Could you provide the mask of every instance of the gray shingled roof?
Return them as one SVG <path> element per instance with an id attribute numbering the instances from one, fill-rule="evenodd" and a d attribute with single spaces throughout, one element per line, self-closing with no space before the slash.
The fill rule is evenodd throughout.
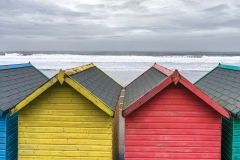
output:
<path id="1" fill-rule="evenodd" d="M 10 65 L 0 66 L 0 108 L 3 112 L 8 110 L 12 108 L 20 102 L 25 98 L 31 93 L 43 84 L 48 80 L 48 78 L 38 70 L 30 64 L 20 64 L 18 65 Z"/>
<path id="2" fill-rule="evenodd" d="M 164 74 L 156 69 L 152 67 L 131 83 L 125 88 L 124 104 L 123 107 L 125 109 L 130 106 L 130 105 L 141 97 L 152 89 L 157 85 L 161 83 L 162 81 L 168 77 L 168 76 Z"/>
<path id="3" fill-rule="evenodd" d="M 122 87 L 112 79 L 106 75 L 106 74 L 96 67 L 92 67 L 83 71 L 70 76 L 71 77 L 76 81 L 83 86 L 101 100 L 107 105 L 114 111 L 115 111 L 117 105 L 118 99 L 120 95 Z"/>
<path id="4" fill-rule="evenodd" d="M 195 83 L 195 86 L 199 88 L 201 90 L 221 106 L 228 110 L 229 111 L 234 115 L 236 115 L 240 110 L 240 72 L 239 70 L 235 70 L 220 68 L 218 67 L 209 73 L 204 77 Z"/>

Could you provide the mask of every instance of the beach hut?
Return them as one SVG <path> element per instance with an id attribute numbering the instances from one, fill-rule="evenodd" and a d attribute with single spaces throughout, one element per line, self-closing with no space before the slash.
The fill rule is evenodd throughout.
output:
<path id="1" fill-rule="evenodd" d="M 122 87 L 116 82 L 97 67 L 93 63 L 63 71 L 61 69 L 58 74 L 54 76 L 48 81 L 23 100 L 23 103 L 19 104 L 11 110 L 11 114 L 18 112 L 19 118 L 18 133 L 19 137 L 18 142 L 18 159 L 32 158 L 33 159 L 80 159 L 82 160 L 87 159 L 116 160 L 118 156 L 118 116 L 116 111 L 118 108 L 117 104 Z"/>
<path id="2" fill-rule="evenodd" d="M 10 117 L 8 113 L 10 109 L 14 107 L 37 88 L 47 81 L 49 79 L 37 69 L 29 63 L 24 64 L 4 65 L 0 65 L 0 159 L 4 159 L 8 160 L 17 159 L 17 144 L 18 136 L 17 138 L 18 122 L 18 114 L 16 113 Z"/>
<path id="3" fill-rule="evenodd" d="M 178 70 L 172 71 L 157 64 L 154 64 L 153 66 L 128 85 L 125 88 L 125 93 L 123 103 L 123 111 L 122 113 L 125 118 L 125 160 L 135 159 L 150 160 L 165 160 L 208 159 L 216 159 L 220 160 L 221 154 L 221 117 L 222 115 L 229 118 L 229 113 L 206 95 L 176 71 Z"/>
<path id="4" fill-rule="evenodd" d="M 202 90 L 206 94 L 213 100 L 221 106 L 223 107 L 231 113 L 231 117 L 232 118 L 228 119 L 224 117 L 222 119 L 222 160 L 239 160 L 240 158 L 240 101 L 240 67 L 221 64 L 208 73 L 195 83 L 196 87 Z"/>

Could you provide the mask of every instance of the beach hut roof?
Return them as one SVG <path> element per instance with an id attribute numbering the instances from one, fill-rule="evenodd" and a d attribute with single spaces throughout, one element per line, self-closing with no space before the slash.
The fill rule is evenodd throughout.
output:
<path id="1" fill-rule="evenodd" d="M 137 78 L 132 82 L 124 88 L 125 92 L 123 104 L 123 116 L 127 116 L 139 107 L 150 99 L 155 95 L 160 92 L 169 85 L 173 82 L 174 84 L 180 83 L 190 90 L 193 93 L 208 104 L 218 112 L 222 115 L 228 118 L 230 117 L 229 113 L 223 108 L 210 98 L 181 75 L 179 74 L 178 70 L 172 71 L 157 64 L 154 64 L 154 65 Z"/>
<path id="2" fill-rule="evenodd" d="M 1 116 L 6 112 L 17 105 L 20 102 L 35 90 L 48 80 L 48 78 L 31 64 L 32 63 L 26 63 L 24 64 L 1 65 L 0 68 L 0 116 Z"/>
<path id="3" fill-rule="evenodd" d="M 152 89 L 166 79 L 173 71 L 170 70 L 159 65 L 155 64 L 154 66 L 150 68 L 133 81 L 125 87 L 125 91 L 123 107 L 124 109 L 129 107 L 130 105 Z M 162 67 L 161 72 L 156 68 Z"/>
<path id="4" fill-rule="evenodd" d="M 240 76 L 240 67 L 236 66 L 227 65 L 223 64 L 219 64 L 219 65 L 196 82 L 195 81 L 195 86 L 200 89 L 206 94 L 213 100 L 230 112 L 231 112 L 232 115 L 236 117 L 239 116 L 240 112 L 240 80 L 239 82 Z"/>
<path id="5" fill-rule="evenodd" d="M 50 87 L 57 82 L 61 83 L 65 82 L 68 84 L 84 96 L 101 109 L 109 115 L 114 117 L 114 111 L 115 111 L 120 93 L 123 87 L 111 78 L 105 73 L 97 67 L 92 63 L 86 65 L 70 69 L 64 71 L 62 70 L 48 81 L 36 90 L 23 101 L 23 103 L 19 103 L 16 107 L 11 110 L 11 114 L 16 112 L 25 106 L 34 99 Z"/>

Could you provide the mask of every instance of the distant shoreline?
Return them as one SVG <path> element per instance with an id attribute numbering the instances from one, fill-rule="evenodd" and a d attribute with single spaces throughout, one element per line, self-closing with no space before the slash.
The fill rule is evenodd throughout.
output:
<path id="1" fill-rule="evenodd" d="M 56 54 L 67 55 L 93 55 L 116 56 L 128 56 L 126 55 L 133 56 L 189 56 L 202 58 L 200 57 L 205 56 L 240 56 L 240 52 L 234 52 L 230 51 L 220 52 L 214 51 L 216 52 L 200 51 L 155 51 L 0 51 L 0 56 L 5 56 L 5 54 L 17 54 L 21 56 L 35 55 L 40 54 L 52 55 Z"/>

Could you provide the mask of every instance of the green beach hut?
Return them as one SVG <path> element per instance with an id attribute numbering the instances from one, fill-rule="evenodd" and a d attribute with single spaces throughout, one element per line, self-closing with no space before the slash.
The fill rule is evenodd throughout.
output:
<path id="1" fill-rule="evenodd" d="M 195 83 L 196 87 L 200 89 L 212 99 L 231 113 L 231 118 L 229 119 L 222 117 L 222 160 L 240 160 L 240 67 L 221 64 L 219 65 L 199 80 Z"/>

